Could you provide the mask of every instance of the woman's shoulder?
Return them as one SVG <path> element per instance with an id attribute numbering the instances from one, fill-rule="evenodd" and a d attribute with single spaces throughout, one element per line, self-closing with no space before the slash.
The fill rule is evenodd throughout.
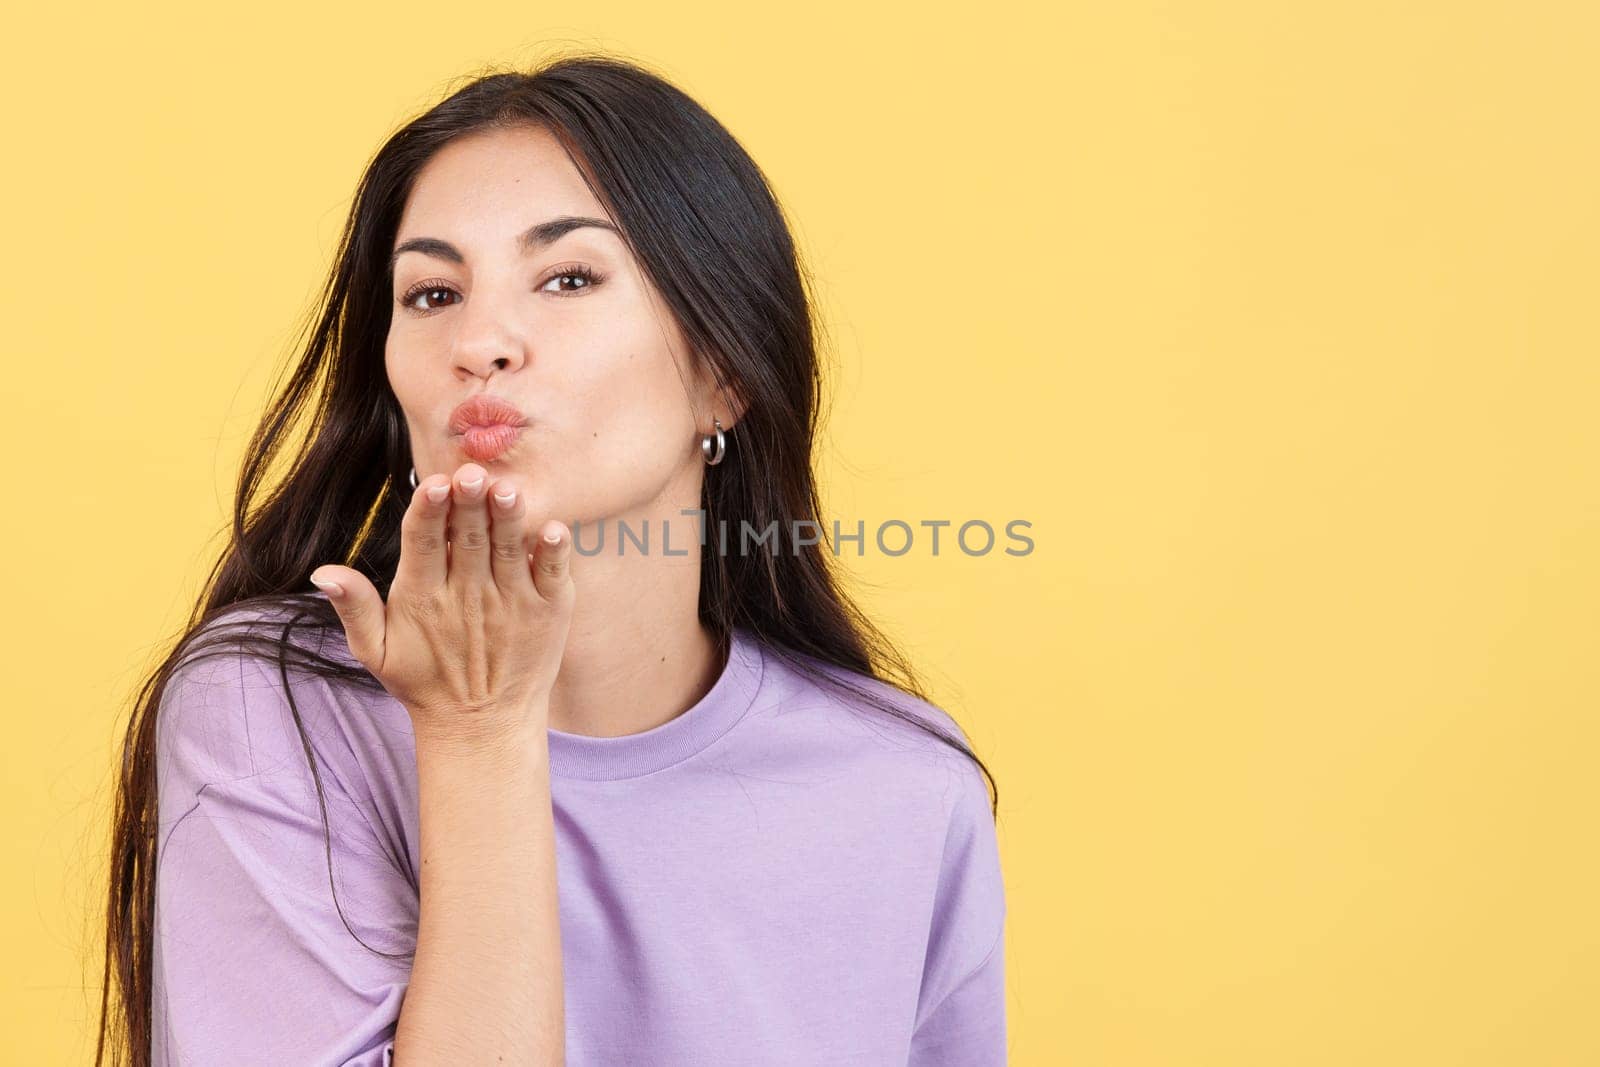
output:
<path id="1" fill-rule="evenodd" d="M 870 709 L 879 712 L 878 719 L 901 724 L 881 738 L 893 744 L 930 737 L 925 728 L 930 726 L 961 741 L 966 739 L 965 730 L 951 713 L 935 702 L 883 678 L 763 641 L 761 645 L 770 679 L 765 687 L 773 697 L 782 700 L 789 709 L 826 705 L 830 710 L 860 712 Z"/>
<path id="2" fill-rule="evenodd" d="M 969 734 L 955 716 L 939 704 L 881 678 L 801 654 L 775 650 L 771 644 L 763 644 L 766 676 L 761 704 L 767 732 L 776 733 L 775 743 L 793 750 L 812 748 L 820 759 L 884 785 L 898 783 L 936 791 L 949 814 L 957 804 L 988 806 L 988 793 L 983 774 L 966 750 L 974 749 Z"/>
<path id="3" fill-rule="evenodd" d="M 363 751 L 398 731 L 409 735 L 409 720 L 351 655 L 338 622 L 330 629 L 292 599 L 244 602 L 228 606 L 201 625 L 179 651 L 162 692 L 157 711 L 157 765 L 163 786 L 196 791 L 207 782 L 221 783 L 285 775 L 310 778 L 307 746 L 316 754 L 325 785 L 330 777 L 336 787 L 350 787 L 349 778 L 365 774 Z"/>

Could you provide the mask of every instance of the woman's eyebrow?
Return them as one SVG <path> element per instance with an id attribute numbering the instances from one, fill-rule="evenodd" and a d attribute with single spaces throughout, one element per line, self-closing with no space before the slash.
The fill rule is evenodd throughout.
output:
<path id="1" fill-rule="evenodd" d="M 593 227 L 616 233 L 616 227 L 607 221 L 591 217 L 566 215 L 553 218 L 530 227 L 516 239 L 524 254 L 535 252 L 553 243 L 568 233 L 580 228 Z M 443 259 L 459 265 L 464 262 L 464 257 L 454 245 L 441 239 L 426 237 L 411 238 L 398 245 L 389 258 L 388 267 L 391 273 L 400 255 L 410 250 Z"/>

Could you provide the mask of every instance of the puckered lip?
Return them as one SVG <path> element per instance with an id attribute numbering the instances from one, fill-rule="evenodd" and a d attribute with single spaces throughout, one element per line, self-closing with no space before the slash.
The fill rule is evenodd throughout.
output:
<path id="1" fill-rule="evenodd" d="M 449 427 L 452 434 L 461 435 L 474 426 L 523 426 L 527 420 L 521 410 L 504 398 L 487 394 L 477 394 L 458 406 L 452 411 L 449 421 Z"/>

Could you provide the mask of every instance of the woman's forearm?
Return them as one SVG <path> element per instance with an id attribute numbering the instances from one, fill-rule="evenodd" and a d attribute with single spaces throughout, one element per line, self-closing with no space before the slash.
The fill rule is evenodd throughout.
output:
<path id="1" fill-rule="evenodd" d="M 421 864 L 419 925 L 413 970 L 397 1028 L 394 1059 L 397 1067 L 475 1063 L 564 1064 L 564 1007 L 553 817 L 550 791 L 547 720 L 537 715 L 530 730 L 486 744 L 417 737 Z"/>

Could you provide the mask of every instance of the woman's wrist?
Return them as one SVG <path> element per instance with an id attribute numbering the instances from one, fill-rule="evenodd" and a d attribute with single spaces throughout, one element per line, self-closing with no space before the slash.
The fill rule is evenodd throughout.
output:
<path id="1" fill-rule="evenodd" d="M 500 766 L 514 768 L 531 761 L 548 763 L 548 702 L 542 701 L 534 706 L 507 711 L 483 710 L 457 717 L 446 726 L 432 725 L 418 728 L 414 717 L 413 729 L 419 765 L 424 759 L 456 765 L 463 764 L 487 770 Z"/>

